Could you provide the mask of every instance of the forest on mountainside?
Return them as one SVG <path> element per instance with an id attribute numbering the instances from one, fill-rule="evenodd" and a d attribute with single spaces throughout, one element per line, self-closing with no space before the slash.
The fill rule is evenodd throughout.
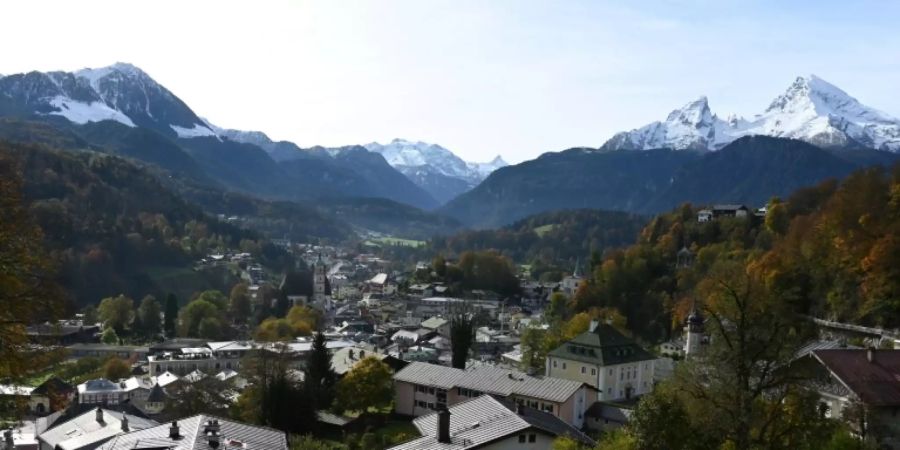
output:
<path id="1" fill-rule="evenodd" d="M 900 169 L 899 164 L 892 169 L 878 167 L 858 170 L 840 182 L 831 180 L 799 190 L 783 201 L 774 197 L 769 203 L 766 217 L 720 218 L 703 224 L 697 221 L 698 208 L 688 204 L 656 217 L 645 227 L 634 245 L 610 253 L 596 264 L 588 279 L 571 300 L 572 311 L 587 311 L 593 308 L 615 308 L 626 317 L 629 328 L 638 336 L 651 342 L 666 339 L 679 329 L 687 313 L 695 303 L 701 310 L 706 299 L 694 288 L 715 267 L 734 262 L 764 281 L 766 289 L 786 303 L 794 313 L 872 326 L 895 328 L 900 325 Z M 690 267 L 679 267 L 679 252 L 683 247 L 690 250 Z"/>
<path id="2" fill-rule="evenodd" d="M 30 211 L 43 231 L 52 259 L 58 264 L 58 280 L 69 294 L 70 303 L 77 305 L 92 304 L 107 296 L 124 294 L 139 298 L 149 293 L 164 295 L 157 282 L 157 274 L 188 272 L 197 289 L 220 287 L 222 274 L 207 278 L 190 270 L 195 261 L 211 252 L 229 249 L 251 251 L 267 265 L 280 268 L 290 265 L 290 256 L 258 234 L 212 218 L 161 185 L 153 175 L 121 158 L 94 152 L 65 152 L 34 146 L 0 143 L 0 153 L 13 159 L 16 163 L 5 167 L 19 172 L 24 180 L 24 197 Z"/>

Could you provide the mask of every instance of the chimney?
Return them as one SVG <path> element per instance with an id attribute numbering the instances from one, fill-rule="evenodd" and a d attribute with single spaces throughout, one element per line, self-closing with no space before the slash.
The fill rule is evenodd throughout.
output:
<path id="1" fill-rule="evenodd" d="M 875 357 L 876 349 L 873 347 L 869 347 L 866 354 L 868 362 L 873 363 L 875 362 Z"/>
<path id="2" fill-rule="evenodd" d="M 96 421 L 99 423 L 104 423 L 104 415 L 103 411 L 101 407 L 96 408 Z"/>
<path id="3" fill-rule="evenodd" d="M 590 332 L 594 332 L 598 326 L 599 324 L 599 320 L 595 319 L 593 321 L 592 319 L 590 323 L 589 330 Z"/>
<path id="4" fill-rule="evenodd" d="M 128 416 L 123 413 L 121 424 L 121 427 L 122 431 L 126 432 L 130 431 L 129 429 L 129 425 L 127 417 Z"/>
<path id="5" fill-rule="evenodd" d="M 14 450 L 15 446 L 13 436 L 13 432 L 12 428 L 11 428 L 4 431 L 3 436 L 4 434 L 4 444 L 5 442 L 4 449 L 7 450 Z"/>
<path id="6" fill-rule="evenodd" d="M 445 407 L 438 411 L 437 426 L 437 442 L 447 444 L 451 443 L 450 432 L 450 420 L 451 412 Z"/>
<path id="7" fill-rule="evenodd" d="M 180 432 L 179 427 L 177 423 L 177 421 L 173 421 L 169 431 L 169 437 L 172 439 L 176 439 L 180 438 Z"/>
<path id="8" fill-rule="evenodd" d="M 207 431 L 206 434 L 209 447 L 214 449 L 219 447 L 220 442 L 218 433 L 215 431 Z"/>

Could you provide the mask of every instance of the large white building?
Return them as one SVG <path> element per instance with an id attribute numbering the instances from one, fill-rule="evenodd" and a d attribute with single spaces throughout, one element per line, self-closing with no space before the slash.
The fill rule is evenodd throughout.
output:
<path id="1" fill-rule="evenodd" d="M 582 382 L 597 389 L 597 401 L 606 401 L 627 400 L 651 392 L 654 386 L 655 374 L 658 358 L 645 350 L 639 345 L 616 330 L 610 325 L 593 321 L 588 331 L 561 345 L 548 354 L 546 362 L 546 376 Z"/>

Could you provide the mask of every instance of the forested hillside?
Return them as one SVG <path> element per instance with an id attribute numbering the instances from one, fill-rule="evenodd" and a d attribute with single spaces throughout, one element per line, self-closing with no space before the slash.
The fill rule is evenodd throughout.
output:
<path id="1" fill-rule="evenodd" d="M 646 217 L 627 213 L 596 210 L 571 210 L 550 212 L 528 217 L 508 226 L 492 230 L 469 230 L 445 237 L 438 237 L 432 240 L 434 252 L 457 255 L 470 250 L 496 250 L 516 262 L 533 265 L 536 272 L 551 267 L 569 272 L 580 257 L 583 268 L 589 263 L 583 259 L 588 255 L 633 243 L 646 221 Z"/>
<path id="2" fill-rule="evenodd" d="M 626 318 L 630 329 L 647 340 L 662 340 L 679 327 L 694 302 L 701 308 L 705 299 L 695 288 L 702 279 L 720 266 L 735 263 L 765 282 L 765 289 L 797 313 L 873 326 L 900 327 L 900 198 L 900 165 L 892 169 L 874 168 L 856 171 L 841 182 L 829 181 L 796 192 L 783 202 L 771 200 L 766 218 L 721 218 L 705 223 L 697 223 L 697 207 L 686 205 L 655 218 L 643 229 L 636 244 L 610 254 L 596 267 L 590 279 L 572 300 L 573 309 L 582 311 L 597 307 L 617 308 Z M 679 249 L 690 248 L 690 268 L 678 268 Z"/>
<path id="3" fill-rule="evenodd" d="M 194 261 L 211 251 L 230 248 L 253 249 L 268 265 L 281 266 L 289 263 L 287 256 L 258 234 L 212 218 L 167 189 L 150 173 L 120 158 L 90 151 L 75 153 L 2 142 L 0 150 L 4 157 L 13 158 L 23 175 L 25 200 L 43 231 L 54 260 L 59 264 L 59 280 L 76 304 L 94 303 L 104 297 L 123 293 L 136 297 L 151 293 L 162 294 L 156 275 L 173 271 L 189 271 Z M 215 280 L 205 280 L 197 273 L 194 287 L 210 287 Z"/>

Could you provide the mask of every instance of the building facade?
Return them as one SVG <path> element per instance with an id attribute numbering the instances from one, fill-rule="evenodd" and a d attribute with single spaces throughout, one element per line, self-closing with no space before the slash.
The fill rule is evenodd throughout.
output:
<path id="1" fill-rule="evenodd" d="M 561 345 L 548 354 L 546 362 L 546 376 L 576 381 L 595 388 L 597 393 L 596 401 L 606 401 L 627 400 L 651 392 L 654 386 L 656 365 L 658 358 L 642 348 L 632 340 L 626 337 L 609 325 L 593 321 L 588 331 Z"/>

